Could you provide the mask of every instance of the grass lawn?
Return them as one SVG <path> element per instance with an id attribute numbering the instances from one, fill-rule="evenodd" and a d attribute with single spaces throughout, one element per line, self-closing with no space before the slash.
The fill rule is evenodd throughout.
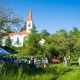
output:
<path id="1" fill-rule="evenodd" d="M 0 80 L 79 80 L 80 76 L 80 68 L 77 63 L 77 61 L 72 61 L 70 66 L 66 66 L 62 63 L 56 64 L 52 63 L 48 65 L 50 66 L 47 68 L 43 68 L 41 65 L 39 69 L 32 69 L 28 70 L 26 64 L 22 63 L 20 67 L 18 67 L 15 65 L 10 63 L 6 63 L 0 67 Z"/>

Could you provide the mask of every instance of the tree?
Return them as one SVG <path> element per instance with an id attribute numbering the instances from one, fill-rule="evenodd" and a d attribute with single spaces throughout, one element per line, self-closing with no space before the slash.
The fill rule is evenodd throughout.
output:
<path id="1" fill-rule="evenodd" d="M 23 21 L 23 20 L 20 16 L 20 15 L 15 14 L 13 10 L 9 7 L 7 6 L 9 5 L 3 5 L 3 1 L 0 1 L 0 31 L 3 30 L 3 26 L 8 25 L 6 24 L 10 25 L 9 24 L 17 25 L 18 30 L 20 26 Z M 19 26 L 19 27 L 18 28 L 18 26 Z"/>
<path id="2" fill-rule="evenodd" d="M 72 37 L 70 36 L 75 36 L 76 41 L 74 42 L 76 43 L 74 47 L 74 50 L 73 50 L 75 54 L 73 55 L 78 55 L 76 54 L 80 53 L 80 48 L 79 50 L 80 46 L 80 32 L 77 27 L 73 27 L 73 30 L 68 33 L 69 36 Z"/>
<path id="3" fill-rule="evenodd" d="M 8 26 L 5 28 L 5 32 L 3 33 L 8 34 L 14 32 L 12 31 L 10 26 Z"/>
<path id="4" fill-rule="evenodd" d="M 26 43 L 27 47 L 27 53 L 30 54 L 34 54 L 34 55 L 38 54 L 38 52 L 41 46 L 40 47 L 39 41 L 40 41 L 38 32 L 37 32 L 36 28 L 32 28 L 34 29 L 31 29 L 31 32 L 27 37 Z"/>
<path id="5" fill-rule="evenodd" d="M 60 54 L 62 54 L 63 56 L 66 56 L 66 55 L 69 56 L 69 55 L 73 55 L 74 52 L 74 48 L 77 43 L 77 40 L 75 35 L 68 35 L 68 33 L 65 30 L 60 30 L 58 35 L 58 39 L 55 40 L 58 41 L 57 43 L 58 43 L 57 45 L 55 44 L 56 46 L 55 45 L 56 49 L 58 49 L 59 52 L 60 52 Z M 55 43 L 55 42 L 54 43 Z"/>
<path id="6" fill-rule="evenodd" d="M 23 40 L 23 47 L 27 47 L 27 36 L 25 36 Z"/>
<path id="7" fill-rule="evenodd" d="M 59 55 L 62 56 L 67 56 L 74 55 L 74 52 L 77 51 L 78 51 L 78 42 L 75 35 L 70 35 L 65 31 L 67 30 L 62 29 L 58 31 L 56 32 L 58 33 L 53 34 L 48 37 L 46 41 L 45 46 L 46 49 L 44 49 L 48 52 L 47 53 L 53 54 L 51 55 L 56 55 L 57 58 Z"/>
<path id="8" fill-rule="evenodd" d="M 0 37 L 0 48 L 2 45 L 2 39 Z"/>
<path id="9" fill-rule="evenodd" d="M 50 34 L 52 35 L 48 36 L 45 42 L 45 46 L 44 44 L 45 48 L 44 50 L 45 52 L 44 51 L 45 55 L 50 56 L 59 57 L 59 54 L 57 48 L 54 47 L 59 44 L 57 43 L 56 39 L 58 39 L 58 35 L 56 34 Z"/>
<path id="10" fill-rule="evenodd" d="M 5 42 L 5 46 L 6 46 L 10 47 L 11 45 L 11 40 L 9 36 L 8 37 Z"/>
<path id="11" fill-rule="evenodd" d="M 26 22 L 23 27 L 22 27 L 20 31 L 26 30 Z"/>
<path id="12" fill-rule="evenodd" d="M 40 34 L 40 37 L 46 39 L 46 37 L 48 37 L 50 35 L 48 31 L 47 33 L 47 30 L 42 30 Z"/>
<path id="13" fill-rule="evenodd" d="M 77 27 L 73 27 L 73 33 L 76 35 L 79 31 Z"/>

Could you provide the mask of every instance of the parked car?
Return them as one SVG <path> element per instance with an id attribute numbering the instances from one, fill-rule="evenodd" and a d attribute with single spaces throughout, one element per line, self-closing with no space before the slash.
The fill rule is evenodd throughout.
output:
<path id="1" fill-rule="evenodd" d="M 60 61 L 60 59 L 53 58 L 49 60 L 51 61 L 49 62 L 55 63 L 59 63 Z"/>

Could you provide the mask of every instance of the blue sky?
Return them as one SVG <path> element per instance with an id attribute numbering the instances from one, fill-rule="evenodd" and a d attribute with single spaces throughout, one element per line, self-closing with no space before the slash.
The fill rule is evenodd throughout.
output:
<path id="1" fill-rule="evenodd" d="M 32 11 L 32 14 L 34 22 L 35 26 L 36 24 L 37 31 L 41 32 L 41 31 L 45 29 L 50 33 L 52 33 L 50 34 L 54 33 L 60 29 L 66 29 L 64 30 L 69 31 L 73 29 L 73 27 L 77 27 L 80 31 L 80 0 L 3 0 L 7 3 L 9 3 L 12 8 L 13 8 L 14 12 L 21 15 L 25 21 L 26 21 L 28 17 L 28 13 L 31 7 Z"/>

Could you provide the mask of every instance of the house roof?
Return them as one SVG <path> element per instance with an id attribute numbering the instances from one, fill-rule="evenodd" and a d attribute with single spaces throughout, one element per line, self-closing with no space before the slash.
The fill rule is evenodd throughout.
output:
<path id="1" fill-rule="evenodd" d="M 9 37 L 16 35 L 25 35 L 29 33 L 27 32 L 23 30 L 23 31 L 20 32 L 10 33 L 4 36 L 11 36 Z"/>

